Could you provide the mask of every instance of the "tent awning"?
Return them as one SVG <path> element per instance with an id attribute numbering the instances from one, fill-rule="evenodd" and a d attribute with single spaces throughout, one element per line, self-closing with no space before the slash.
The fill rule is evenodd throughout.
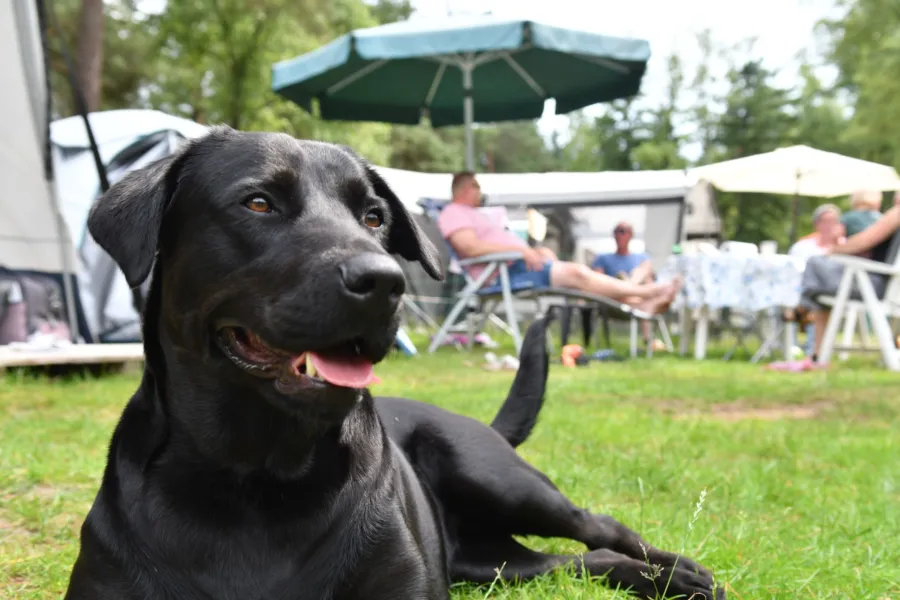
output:
<path id="1" fill-rule="evenodd" d="M 682 201 L 696 180 L 679 170 L 658 171 L 568 172 L 509 174 L 477 174 L 478 179 L 489 206 L 529 206 L 535 208 L 590 206 L 618 204 L 646 204 L 662 201 Z M 421 199 L 450 200 L 451 173 L 422 173 L 379 167 L 379 172 L 409 208 L 418 211 L 415 207 Z"/>

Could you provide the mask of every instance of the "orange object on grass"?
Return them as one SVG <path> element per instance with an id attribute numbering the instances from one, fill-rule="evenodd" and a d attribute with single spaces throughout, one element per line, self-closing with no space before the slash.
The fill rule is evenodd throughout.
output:
<path id="1" fill-rule="evenodd" d="M 561 356 L 562 364 L 567 367 L 575 367 L 577 358 L 582 355 L 584 351 L 582 347 L 576 344 L 569 344 L 562 348 Z"/>

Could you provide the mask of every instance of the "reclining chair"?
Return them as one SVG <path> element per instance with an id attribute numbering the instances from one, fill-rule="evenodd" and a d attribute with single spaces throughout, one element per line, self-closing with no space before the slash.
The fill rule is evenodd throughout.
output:
<path id="1" fill-rule="evenodd" d="M 480 332 L 488 318 L 500 321 L 513 338 L 516 352 L 520 352 L 522 340 L 515 300 L 535 301 L 538 316 L 555 306 L 583 306 L 587 304 L 599 310 L 601 316 L 630 322 L 630 353 L 633 358 L 638 355 L 639 323 L 644 320 L 659 324 L 666 334 L 665 322 L 660 315 L 652 315 L 605 297 L 566 288 L 546 287 L 536 287 L 530 282 L 512 285 L 508 271 L 508 263 L 523 258 L 522 254 L 517 252 L 496 253 L 468 259 L 459 259 L 447 243 L 451 257 L 449 269 L 452 273 L 458 271 L 465 277 L 465 285 L 457 295 L 456 301 L 428 348 L 428 352 L 433 352 L 442 345 L 465 310 L 468 323 L 468 344 L 471 349 L 475 335 Z M 419 203 L 434 220 L 445 203 L 427 199 Z M 482 265 L 485 269 L 474 279 L 469 273 L 469 268 Z M 502 302 L 505 318 L 503 321 L 495 311 Z M 672 351 L 671 339 L 665 334 L 668 348 Z M 652 356 L 652 345 L 648 343 L 647 356 Z"/>

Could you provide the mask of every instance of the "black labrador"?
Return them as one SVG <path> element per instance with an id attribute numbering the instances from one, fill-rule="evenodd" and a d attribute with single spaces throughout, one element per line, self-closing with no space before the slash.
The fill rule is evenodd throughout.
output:
<path id="1" fill-rule="evenodd" d="M 520 369 L 492 427 L 424 403 L 396 398 L 373 398 L 365 388 L 375 380 L 373 368 L 393 347 L 405 276 L 391 254 L 419 263 L 433 278 L 442 278 L 437 252 L 381 177 L 350 149 L 281 135 L 216 128 L 175 155 L 126 176 L 94 205 L 87 221 L 92 236 L 117 262 L 133 287 L 152 277 L 143 322 L 146 361 L 142 382 L 125 409 L 112 437 L 102 485 L 82 528 L 80 552 L 70 578 L 66 599 L 365 600 L 445 600 L 452 581 L 489 582 L 497 577 L 527 579 L 573 563 L 580 574 L 606 575 L 609 582 L 653 599 L 666 588 L 670 596 L 713 599 L 712 574 L 687 558 L 654 548 L 616 520 L 575 507 L 545 476 L 520 459 L 513 448 L 526 439 L 540 412 L 548 370 L 543 321 L 527 332 Z M 586 544 L 584 556 L 551 555 L 526 548 L 513 535 L 563 536 Z"/>

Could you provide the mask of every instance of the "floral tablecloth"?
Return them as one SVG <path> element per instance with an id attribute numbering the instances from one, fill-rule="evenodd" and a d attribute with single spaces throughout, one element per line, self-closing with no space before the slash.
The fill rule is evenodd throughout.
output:
<path id="1" fill-rule="evenodd" d="M 737 255 L 724 253 L 715 255 L 679 255 L 670 257 L 664 267 L 659 270 L 658 276 L 661 281 L 671 280 L 676 274 L 680 274 L 683 281 L 683 291 L 676 305 L 686 302 L 687 307 L 716 309 L 727 308 L 749 311 L 758 311 L 779 307 L 794 307 L 799 303 L 801 278 L 805 267 L 805 259 L 784 255 Z"/>

